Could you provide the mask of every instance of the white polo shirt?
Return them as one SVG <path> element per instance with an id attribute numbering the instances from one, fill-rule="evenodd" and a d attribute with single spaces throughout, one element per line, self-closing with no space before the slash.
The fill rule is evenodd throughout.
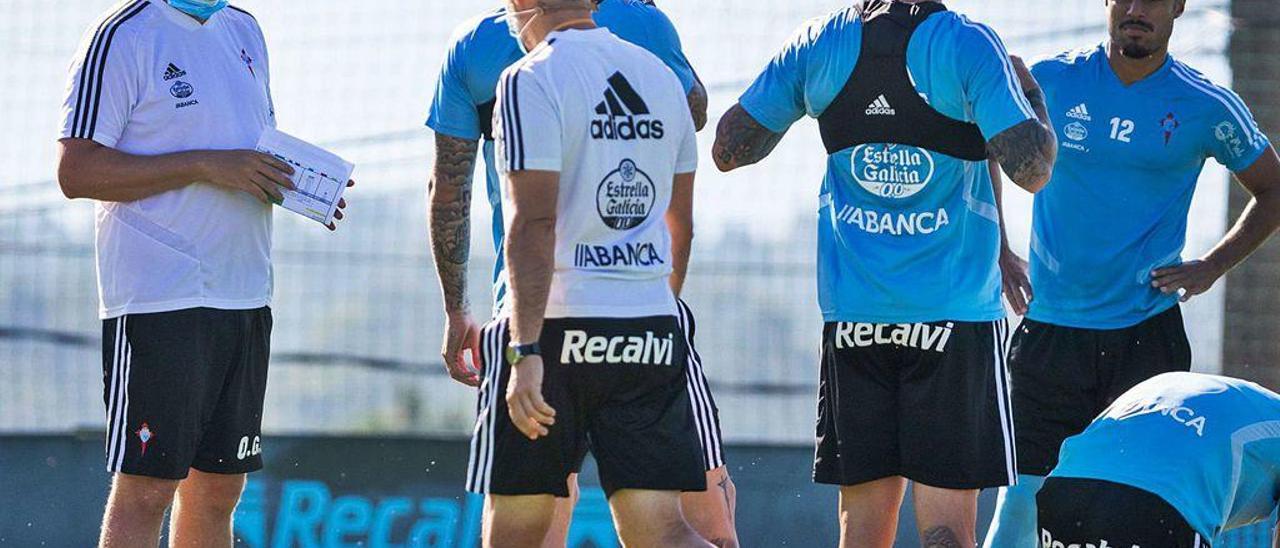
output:
<path id="1" fill-rule="evenodd" d="M 255 18 L 233 6 L 218 12 L 203 24 L 159 0 L 122 2 L 89 29 L 72 65 L 63 110 L 62 137 L 88 139 L 136 156 L 196 150 L 253 149 L 263 129 L 275 126 L 265 41 Z M 271 242 L 271 208 L 248 194 L 198 182 L 133 202 L 99 202 L 96 209 L 96 248 L 101 318 L 194 308 L 251 309 L 268 305 L 272 295 Z"/>
<path id="2" fill-rule="evenodd" d="M 625 318 L 675 314 L 675 301 L 667 282 L 672 269 L 671 240 L 665 221 L 675 175 L 695 172 L 697 165 L 696 137 L 684 90 L 674 73 L 650 52 L 624 41 L 604 29 L 559 31 L 552 33 L 544 43 L 504 72 L 499 85 L 494 123 L 500 171 L 559 171 L 555 265 L 545 316 L 549 318 L 578 317 L 606 317 Z M 508 235 L 513 207 L 505 184 L 503 189 Z"/>

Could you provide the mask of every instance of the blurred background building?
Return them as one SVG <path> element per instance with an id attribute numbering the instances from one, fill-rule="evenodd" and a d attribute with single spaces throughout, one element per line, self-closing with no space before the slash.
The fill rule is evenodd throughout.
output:
<path id="1" fill-rule="evenodd" d="M 346 223 L 334 234 L 284 211 L 275 220 L 276 318 L 266 429 L 276 436 L 336 436 L 460 440 L 469 434 L 474 414 L 473 392 L 445 376 L 439 353 L 443 317 L 427 240 L 425 193 L 431 159 L 431 133 L 422 125 L 453 27 L 499 3 L 494 0 L 313 0 L 308 2 L 243 0 L 236 4 L 254 13 L 266 31 L 280 128 L 337 152 L 358 164 Z M 93 205 L 63 198 L 54 179 L 58 119 L 68 64 L 87 25 L 109 7 L 109 0 L 3 0 L 0 8 L 0 176 L 0 477 L 13 440 L 103 430 L 100 341 L 93 253 Z M 700 318 L 699 344 L 721 411 L 726 442 L 745 447 L 787 449 L 803 456 L 812 449 L 820 326 L 814 276 L 816 196 L 825 161 L 814 122 L 799 122 L 769 160 L 726 176 L 705 161 L 696 186 L 698 233 L 685 295 Z M 680 28 L 687 53 L 711 92 L 711 129 L 776 49 L 802 21 L 848 4 L 847 0 L 665 0 L 659 3 Z M 1280 247 L 1274 242 L 1237 273 L 1185 307 L 1197 370 L 1251 377 L 1278 388 L 1280 374 Z M 1267 131 L 1280 129 L 1280 25 L 1273 0 L 1195 0 L 1175 31 L 1174 53 L 1218 82 L 1234 82 Z M 949 7 L 995 27 L 1014 53 L 1029 59 L 1105 39 L 1103 2 L 1078 0 L 952 0 Z M 1215 243 L 1245 201 L 1222 169 L 1210 161 L 1195 197 L 1185 258 L 1194 258 Z M 478 195 L 474 208 L 472 291 L 477 318 L 488 316 L 488 279 L 493 252 L 487 236 L 489 211 Z M 1030 223 L 1030 196 L 1006 184 L 1006 216 L 1014 245 L 1025 257 Z M 705 160 L 714 134 L 710 129 L 699 136 Z"/>

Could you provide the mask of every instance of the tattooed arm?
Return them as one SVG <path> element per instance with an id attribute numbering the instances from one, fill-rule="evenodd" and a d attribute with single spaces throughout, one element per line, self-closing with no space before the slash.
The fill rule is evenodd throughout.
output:
<path id="1" fill-rule="evenodd" d="M 474 141 L 437 134 L 435 163 L 429 188 L 430 200 L 429 223 L 433 257 L 440 280 L 446 311 L 450 313 L 466 312 L 469 302 L 466 292 L 466 272 L 469 259 L 470 231 L 470 211 L 472 191 L 472 179 L 476 158 L 477 145 Z"/>
<path id="2" fill-rule="evenodd" d="M 430 204 L 428 220 L 432 253 L 442 293 L 447 320 L 442 351 L 442 357 L 452 378 L 467 385 L 477 386 L 479 381 L 475 372 L 476 352 L 478 348 L 478 327 L 470 315 L 467 291 L 467 275 L 470 246 L 470 211 L 472 192 L 472 177 L 475 165 L 477 146 L 476 141 L 452 137 L 437 133 L 435 139 L 435 160 L 429 187 Z M 463 358 L 466 350 L 472 350 L 472 365 L 470 369 Z"/>
<path id="3" fill-rule="evenodd" d="M 725 172 L 756 163 L 768 156 L 782 139 L 784 133 L 775 133 L 764 127 L 758 122 L 739 104 L 735 104 L 722 118 L 718 126 L 716 139 L 713 148 L 714 161 L 719 169 Z"/>
<path id="4" fill-rule="evenodd" d="M 1038 84 L 1021 59 L 1012 56 L 1013 63 L 1026 95 L 1038 119 L 1026 121 L 1000 133 L 988 142 L 989 153 L 996 159 L 1015 184 L 1032 193 L 1039 192 L 1048 182 L 1057 156 L 1057 140 L 1048 115 L 1044 95 Z"/>
<path id="5" fill-rule="evenodd" d="M 693 87 L 688 93 L 687 98 L 689 107 L 694 123 L 695 131 L 701 131 L 706 125 L 708 121 L 708 94 L 704 86 L 700 80 L 696 80 Z"/>

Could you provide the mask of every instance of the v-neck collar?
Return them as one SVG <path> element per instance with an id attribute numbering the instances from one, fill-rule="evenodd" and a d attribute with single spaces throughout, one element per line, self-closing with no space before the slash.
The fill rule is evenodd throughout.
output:
<path id="1" fill-rule="evenodd" d="M 1130 84 L 1125 84 L 1118 76 L 1111 65 L 1106 41 L 1098 46 L 1098 53 L 1104 78 L 1114 86 L 1125 90 L 1136 89 L 1161 80 L 1169 72 L 1174 60 L 1172 53 L 1166 53 L 1164 61 L 1159 68 L 1145 77 Z"/>

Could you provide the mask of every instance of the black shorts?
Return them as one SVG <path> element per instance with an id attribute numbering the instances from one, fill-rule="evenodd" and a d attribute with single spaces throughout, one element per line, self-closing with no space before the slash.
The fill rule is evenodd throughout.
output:
<path id="1" fill-rule="evenodd" d="M 1145 548 L 1210 548 L 1210 539 L 1204 539 L 1191 527 L 1177 510 L 1155 494 L 1126 485 L 1099 480 L 1050 477 L 1037 494 L 1039 544 L 1044 548 L 1064 548 L 1070 546 L 1108 546 L 1114 548 L 1140 547 Z"/>
<path id="2" fill-rule="evenodd" d="M 725 465 L 719 412 L 703 368 L 701 357 L 696 348 L 696 320 L 690 307 L 681 299 L 677 299 L 679 310 L 679 320 L 681 329 L 685 333 L 688 350 L 688 366 L 686 370 L 687 389 L 695 421 L 695 425 L 702 448 L 703 463 L 705 471 L 712 471 Z M 576 474 L 581 471 L 587 452 L 585 447 L 572 470 Z"/>
<path id="3" fill-rule="evenodd" d="M 1025 319 L 1013 335 L 1009 358 L 1017 437 L 1019 473 L 1045 476 L 1056 466 L 1061 445 L 1067 438 L 1083 431 L 1093 419 L 1122 394 L 1141 382 L 1162 373 L 1174 371 L 1190 371 L 1191 353 L 1179 307 L 1175 307 L 1132 327 L 1112 330 L 1098 330 L 1066 327 Z"/>
<path id="4" fill-rule="evenodd" d="M 251 310 L 224 310 L 200 308 L 150 314 L 131 314 L 103 321 L 103 380 L 108 429 L 106 443 L 107 469 L 112 472 L 166 479 L 186 479 L 190 468 L 217 474 L 238 474 L 261 470 L 261 423 L 267 377 L 272 317 L 269 307 Z"/>
<path id="5" fill-rule="evenodd" d="M 511 368 L 504 356 L 509 340 L 508 319 L 499 319 L 483 327 L 481 335 L 484 376 L 479 394 L 477 423 L 473 435 L 466 489 L 480 494 L 569 496 L 567 479 L 589 447 L 597 463 L 602 487 L 609 496 L 621 489 L 700 491 L 706 488 L 702 452 L 689 395 L 686 372 L 688 356 L 684 335 L 675 316 L 625 319 L 601 318 L 546 319 L 540 339 L 544 366 L 543 398 L 558 413 L 548 435 L 532 442 L 511 423 L 505 399 Z"/>
<path id="6" fill-rule="evenodd" d="M 680 329 L 685 333 L 688 355 L 686 377 L 686 385 L 695 421 L 695 425 L 701 445 L 704 469 L 709 472 L 725 465 L 718 407 L 713 397 L 704 371 L 701 357 L 695 345 L 696 323 L 692 310 L 683 300 L 678 300 Z"/>
<path id="7" fill-rule="evenodd" d="M 941 322 L 915 324 L 827 323 L 824 329 L 814 480 L 819 483 L 853 485 L 899 475 L 930 486 L 953 489 L 975 489 L 1010 485 L 1015 479 L 1013 430 L 1004 363 L 1006 321 L 989 322 Z"/>

